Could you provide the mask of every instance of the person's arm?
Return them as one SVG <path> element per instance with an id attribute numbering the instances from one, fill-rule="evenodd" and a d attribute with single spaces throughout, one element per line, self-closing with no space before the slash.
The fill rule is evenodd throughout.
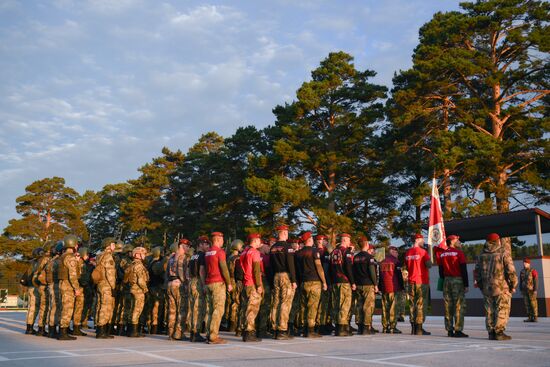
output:
<path id="1" fill-rule="evenodd" d="M 295 254 L 293 249 L 292 248 L 288 248 L 286 252 L 286 257 L 289 274 L 290 279 L 291 283 L 292 283 L 296 284 L 297 280 L 296 274 L 295 259 Z"/>
<path id="2" fill-rule="evenodd" d="M 374 261 L 374 259 L 371 259 L 369 263 L 368 269 L 369 271 L 369 275 L 374 285 L 376 286 L 378 283 L 376 268 Z"/>
<path id="3" fill-rule="evenodd" d="M 138 268 L 137 269 L 137 283 L 138 285 L 144 293 L 148 292 L 147 280 L 148 278 L 147 271 L 144 265 L 139 266 L 139 264 L 137 264 Z"/>
<path id="4" fill-rule="evenodd" d="M 538 275 L 537 271 L 533 269 L 532 273 L 533 279 L 533 290 L 536 294 L 537 293 L 538 285 Z"/>
<path id="5" fill-rule="evenodd" d="M 465 263 L 461 264 L 460 265 L 461 273 L 462 281 L 463 279 L 463 284 L 465 288 L 468 288 L 469 285 L 469 281 L 467 269 L 467 264 Z"/>
<path id="6" fill-rule="evenodd" d="M 316 271 L 319 277 L 320 278 L 324 289 L 326 288 L 327 284 L 325 276 L 323 267 L 321 262 L 320 259 L 315 259 L 314 261 L 316 269 Z"/>
<path id="7" fill-rule="evenodd" d="M 262 282 L 261 267 L 261 260 L 259 261 L 254 261 L 253 264 L 253 271 L 254 281 L 257 289 L 261 288 L 263 286 Z"/>
<path id="8" fill-rule="evenodd" d="M 352 288 L 355 288 L 355 280 L 353 274 L 353 270 L 352 255 L 350 254 L 345 253 L 344 256 L 344 268 L 345 274 L 350 282 L 352 286 Z"/>
<path id="9" fill-rule="evenodd" d="M 503 255 L 504 271 L 506 280 L 510 289 L 511 293 L 514 293 L 518 285 L 518 281 L 517 276 L 512 258 L 508 252 L 505 252 Z"/>
<path id="10" fill-rule="evenodd" d="M 226 260 L 225 253 L 223 250 L 219 250 L 218 261 L 219 267 L 226 286 L 231 286 L 231 280 L 230 278 Z"/>
<path id="11" fill-rule="evenodd" d="M 78 260 L 73 256 L 66 256 L 64 260 L 64 264 L 67 269 L 68 273 L 68 280 L 74 291 L 76 291 L 80 288 L 78 271 L 78 265 L 79 267 Z"/>

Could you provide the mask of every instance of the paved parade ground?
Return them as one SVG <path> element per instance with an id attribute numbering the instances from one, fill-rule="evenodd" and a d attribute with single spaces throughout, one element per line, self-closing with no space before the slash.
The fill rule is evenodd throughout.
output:
<path id="1" fill-rule="evenodd" d="M 275 366 L 284 367 L 308 365 L 323 366 L 488 366 L 550 366 L 550 319 L 543 318 L 537 323 L 523 323 L 521 318 L 511 318 L 507 332 L 514 339 L 507 342 L 488 341 L 484 325 L 484 319 L 480 317 L 467 317 L 465 331 L 471 338 L 458 339 L 446 337 L 442 317 L 429 317 L 425 325 L 426 329 L 432 332 L 432 336 L 412 336 L 407 334 L 410 330 L 407 323 L 398 323 L 404 334 L 400 335 L 386 335 L 342 337 L 326 336 L 319 339 L 307 339 L 298 337 L 290 341 L 265 340 L 260 343 L 244 343 L 238 338 L 222 332 L 221 336 L 229 340 L 227 345 L 211 345 L 181 341 L 168 341 L 166 336 L 148 336 L 144 338 L 132 339 L 125 337 L 116 337 L 110 340 L 96 340 L 92 331 L 85 337 L 80 337 L 75 341 L 59 341 L 41 337 L 23 335 L 25 327 L 24 312 L 0 312 L 0 367 L 9 366 L 158 366 L 175 364 L 185 366 Z M 375 319 L 375 326 L 380 326 L 380 320 L 378 315 Z"/>

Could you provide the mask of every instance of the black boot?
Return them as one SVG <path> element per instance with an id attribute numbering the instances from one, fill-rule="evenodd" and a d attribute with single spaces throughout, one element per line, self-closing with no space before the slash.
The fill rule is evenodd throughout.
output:
<path id="1" fill-rule="evenodd" d="M 506 334 L 503 331 L 501 332 L 496 333 L 495 338 L 495 340 L 502 341 L 511 340 L 512 338 L 512 337 Z"/>
<path id="2" fill-rule="evenodd" d="M 256 337 L 256 335 L 255 331 L 243 331 L 243 335 L 242 338 L 243 342 L 260 342 L 261 340 L 260 338 Z"/>
<path id="3" fill-rule="evenodd" d="M 145 337 L 145 333 L 146 334 L 144 325 L 138 325 L 138 336 L 141 337 Z"/>
<path id="4" fill-rule="evenodd" d="M 201 334 L 197 332 L 193 333 L 193 332 L 191 333 L 192 337 L 191 342 L 205 342 L 206 340 L 205 338 L 200 335 Z"/>
<path id="5" fill-rule="evenodd" d="M 287 340 L 291 339 L 289 334 L 287 329 L 287 331 L 278 331 L 277 330 L 275 339 L 280 340 Z"/>
<path id="6" fill-rule="evenodd" d="M 139 337 L 138 328 L 139 325 L 136 324 L 132 324 L 128 326 L 128 330 L 127 335 L 129 337 L 135 338 Z"/>
<path id="7" fill-rule="evenodd" d="M 422 324 L 417 324 L 416 327 L 415 331 L 415 335 L 431 335 L 431 333 L 424 330 Z"/>
<path id="8" fill-rule="evenodd" d="M 369 325 L 359 325 L 358 328 L 358 334 L 361 335 L 370 335 L 374 334 L 374 331 L 372 331 L 372 327 Z"/>
<path id="9" fill-rule="evenodd" d="M 36 332 L 36 336 L 43 336 L 45 332 L 43 325 L 42 327 L 39 326 L 37 331 Z"/>
<path id="10" fill-rule="evenodd" d="M 387 330 L 389 330 L 389 333 L 394 334 L 401 334 L 402 332 L 398 329 L 395 327 L 392 328 Z"/>
<path id="11" fill-rule="evenodd" d="M 357 334 L 360 335 L 365 335 L 365 326 L 361 324 L 359 324 L 357 330 Z"/>
<path id="12" fill-rule="evenodd" d="M 27 323 L 26 328 L 25 334 L 28 335 L 36 335 L 36 331 L 33 329 L 33 325 L 32 324 L 28 324 Z"/>
<path id="13" fill-rule="evenodd" d="M 120 336 L 124 336 L 126 335 L 125 330 L 125 325 L 123 324 L 118 324 L 117 326 L 116 335 Z"/>
<path id="14" fill-rule="evenodd" d="M 319 338 L 323 336 L 316 332 L 314 327 L 308 327 L 306 330 L 305 336 L 309 338 Z"/>
<path id="15" fill-rule="evenodd" d="M 57 339 L 60 340 L 76 340 L 77 338 L 68 334 L 68 328 L 60 328 L 60 330 L 59 335 Z"/>
<path id="16" fill-rule="evenodd" d="M 86 336 L 87 334 L 81 331 L 83 330 L 80 329 L 80 325 L 76 325 L 74 326 L 73 335 L 78 336 Z"/>
<path id="17" fill-rule="evenodd" d="M 58 338 L 57 337 L 56 326 L 54 325 L 49 325 L 48 330 L 48 337 L 54 339 Z"/>
<path id="18" fill-rule="evenodd" d="M 411 335 L 416 335 L 416 329 L 417 327 L 415 323 L 411 323 Z"/>
<path id="19" fill-rule="evenodd" d="M 466 338 L 470 336 L 466 334 L 461 331 L 457 331 L 455 332 L 454 333 L 454 337 L 461 338 Z"/>
<path id="20" fill-rule="evenodd" d="M 488 339 L 491 340 L 496 340 L 496 333 L 493 331 L 489 331 L 488 334 Z"/>
<path id="21" fill-rule="evenodd" d="M 151 325 L 150 327 L 149 334 L 153 335 L 157 334 L 158 327 L 156 326 L 158 325 Z"/>

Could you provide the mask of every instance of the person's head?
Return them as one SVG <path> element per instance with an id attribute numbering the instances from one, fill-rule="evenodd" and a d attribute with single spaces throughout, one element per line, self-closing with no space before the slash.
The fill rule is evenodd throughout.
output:
<path id="1" fill-rule="evenodd" d="M 269 245 L 269 247 L 273 246 L 277 241 L 277 238 L 273 237 L 270 237 L 268 245 Z"/>
<path id="2" fill-rule="evenodd" d="M 280 241 L 287 241 L 288 239 L 289 234 L 288 230 L 289 230 L 287 225 L 280 225 L 276 227 L 276 229 L 279 242 Z"/>
<path id="3" fill-rule="evenodd" d="M 299 239 L 293 238 L 289 238 L 287 242 L 291 245 L 292 249 L 296 251 L 299 250 L 300 246 L 299 241 L 300 243 Z"/>
<path id="4" fill-rule="evenodd" d="M 342 247 L 349 248 L 351 245 L 351 235 L 350 235 L 346 233 L 342 233 L 340 236 L 340 243 Z"/>
<path id="5" fill-rule="evenodd" d="M 233 252 L 240 253 L 242 250 L 244 245 L 243 241 L 239 239 L 236 239 L 231 242 L 230 249 Z"/>
<path id="6" fill-rule="evenodd" d="M 369 246 L 367 250 L 368 253 L 372 255 L 373 255 L 375 251 L 375 247 L 371 244 L 369 244 Z"/>
<path id="7" fill-rule="evenodd" d="M 143 260 L 145 259 L 147 251 L 144 247 L 142 247 L 138 246 L 140 247 L 135 247 L 132 251 L 132 256 L 134 259 Z"/>
<path id="8" fill-rule="evenodd" d="M 489 243 L 494 246 L 499 246 L 501 245 L 500 240 L 500 236 L 496 233 L 490 233 L 488 236 L 487 234 L 486 241 Z"/>
<path id="9" fill-rule="evenodd" d="M 249 245 L 251 248 L 258 249 L 262 244 L 261 239 L 261 235 L 258 233 L 252 233 L 248 235 L 248 239 Z"/>
<path id="10" fill-rule="evenodd" d="M 301 241 L 305 247 L 312 247 L 314 243 L 314 240 L 311 232 L 308 231 L 308 232 L 303 233 L 301 237 Z"/>
<path id="11" fill-rule="evenodd" d="M 115 251 L 116 243 L 116 242 L 115 238 L 111 237 L 107 237 L 102 241 L 102 245 L 103 249 L 107 251 L 113 252 Z"/>
<path id="12" fill-rule="evenodd" d="M 186 252 L 189 248 L 191 244 L 191 243 L 188 239 L 184 238 L 181 238 L 178 242 L 179 246 L 184 248 L 184 252 Z"/>
<path id="13" fill-rule="evenodd" d="M 203 252 L 207 250 L 210 246 L 210 241 L 208 237 L 209 236 L 200 236 L 197 241 L 197 250 Z"/>
<path id="14" fill-rule="evenodd" d="M 424 238 L 421 233 L 416 233 L 414 237 L 414 247 L 423 247 L 424 243 Z"/>
<path id="15" fill-rule="evenodd" d="M 529 269 L 531 265 L 531 260 L 529 258 L 525 257 L 523 260 L 523 264 L 525 269 Z"/>
<path id="16" fill-rule="evenodd" d="M 212 232 L 211 234 L 211 238 L 212 244 L 213 246 L 221 248 L 223 246 L 224 240 L 223 233 L 219 232 Z"/>
<path id="17" fill-rule="evenodd" d="M 89 249 L 86 247 L 81 247 L 78 249 L 78 253 L 81 259 L 85 261 L 88 260 L 89 256 Z"/>
<path id="18" fill-rule="evenodd" d="M 390 255 L 396 258 L 398 257 L 398 251 L 397 247 L 393 246 L 389 246 L 388 249 Z"/>
<path id="19" fill-rule="evenodd" d="M 151 254 L 153 258 L 154 259 L 158 259 L 162 256 L 162 252 L 163 248 L 160 246 L 156 246 L 158 247 L 153 247 L 152 252 L 151 250 Z"/>
<path id="20" fill-rule="evenodd" d="M 327 237 L 323 235 L 318 235 L 316 236 L 315 237 L 315 244 L 317 248 L 321 248 L 326 247 L 326 243 Z"/>
<path id="21" fill-rule="evenodd" d="M 447 243 L 449 247 L 458 248 L 462 247 L 461 246 L 460 237 L 457 235 L 450 235 L 448 236 L 447 237 Z"/>
<path id="22" fill-rule="evenodd" d="M 359 243 L 360 249 L 363 251 L 368 251 L 370 247 L 369 241 L 367 237 L 363 236 L 361 238 L 360 236 Z"/>
<path id="23" fill-rule="evenodd" d="M 66 235 L 63 240 L 64 246 L 64 248 L 66 252 L 75 253 L 78 248 L 78 238 L 74 235 L 69 234 L 71 235 Z"/>

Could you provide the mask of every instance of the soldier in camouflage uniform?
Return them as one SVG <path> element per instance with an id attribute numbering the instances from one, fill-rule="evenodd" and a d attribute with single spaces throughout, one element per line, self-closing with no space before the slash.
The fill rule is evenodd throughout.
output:
<path id="1" fill-rule="evenodd" d="M 130 291 L 130 287 L 126 273 L 133 261 L 133 257 L 132 255 L 134 248 L 131 244 L 127 244 L 123 246 L 122 255 L 119 266 L 122 271 L 122 276 L 119 290 L 122 299 L 121 304 L 119 304 L 120 309 L 115 309 L 116 317 L 120 319 L 122 324 L 121 335 L 127 335 L 130 329 L 132 313 L 132 303 L 133 299 Z"/>
<path id="2" fill-rule="evenodd" d="M 225 318 L 229 325 L 228 331 L 235 332 L 237 328 L 239 316 L 242 285 L 242 279 L 238 287 L 235 277 L 235 265 L 238 260 L 243 247 L 243 242 L 237 238 L 236 240 L 232 241 L 230 248 L 230 253 L 227 260 L 227 265 L 233 290 L 227 294 L 226 305 L 226 311 Z"/>
<path id="3" fill-rule="evenodd" d="M 520 290 L 523 296 L 525 306 L 528 318 L 523 321 L 525 322 L 537 322 L 538 312 L 537 296 L 538 282 L 538 274 L 536 270 L 531 268 L 531 260 L 528 258 L 524 258 L 523 263 L 525 267 L 521 270 L 520 277 Z"/>
<path id="4" fill-rule="evenodd" d="M 460 248 L 461 244 L 458 236 L 454 235 L 447 236 L 448 247 L 439 253 L 439 272 L 440 278 L 444 279 L 443 289 L 443 293 L 445 308 L 445 326 L 449 337 L 468 337 L 468 335 L 463 333 L 464 321 L 464 316 L 466 309 L 466 304 L 465 295 L 468 291 L 468 276 L 466 262 L 466 257 Z"/>
<path id="5" fill-rule="evenodd" d="M 408 280 L 410 303 L 410 311 L 411 335 L 431 335 L 422 327 L 426 317 L 429 303 L 429 268 L 432 266 L 429 254 L 424 248 L 424 237 L 419 233 L 414 236 L 414 242 L 413 247 L 406 251 L 404 263 L 408 272 Z"/>
<path id="6" fill-rule="evenodd" d="M 49 298 L 46 277 L 46 267 L 51 257 L 50 251 L 54 243 L 49 241 L 45 244 L 43 254 L 39 259 L 37 265 L 36 270 L 33 274 L 32 282 L 36 290 L 38 291 L 39 299 L 38 325 L 37 336 L 47 336 L 45 329 L 45 325 L 47 325 L 47 318 L 49 303 Z"/>
<path id="7" fill-rule="evenodd" d="M 240 257 L 240 262 L 243 268 L 244 275 L 243 290 L 241 294 L 241 306 L 244 311 L 243 314 L 243 335 L 242 337 L 244 342 L 256 342 L 261 341 L 261 338 L 257 337 L 255 329 L 256 325 L 256 320 L 260 307 L 263 290 L 262 285 L 261 268 L 262 264 L 260 254 L 258 250 L 261 244 L 261 236 L 257 233 L 253 233 L 248 236 L 249 246 L 245 249 Z"/>
<path id="8" fill-rule="evenodd" d="M 331 292 L 330 261 L 330 252 L 327 246 L 327 237 L 323 235 L 317 235 L 315 238 L 315 245 L 320 256 L 325 278 L 327 283 L 327 290 L 322 290 L 319 309 L 316 322 L 317 330 L 321 335 L 330 335 L 334 329 L 330 316 Z"/>
<path id="9" fill-rule="evenodd" d="M 133 246 L 129 245 L 124 245 L 118 240 L 115 245 L 115 249 L 113 254 L 113 258 L 116 266 L 116 286 L 113 293 L 114 299 L 114 304 L 111 328 L 110 332 L 115 334 L 114 325 L 116 325 L 116 335 L 124 335 L 125 331 L 124 310 L 124 305 L 126 293 L 125 292 L 123 283 L 125 268 L 132 261 L 131 256 L 131 251 L 133 250 Z"/>
<path id="10" fill-rule="evenodd" d="M 163 286 L 164 282 L 164 275 L 165 271 L 163 266 L 162 247 L 156 247 L 152 249 L 151 259 L 148 265 L 148 270 L 150 279 L 149 294 L 149 332 L 151 334 L 158 334 L 159 315 L 164 313 L 164 301 L 165 299 Z"/>
<path id="11" fill-rule="evenodd" d="M 56 329 L 59 324 L 61 306 L 60 302 L 59 281 L 58 271 L 61 253 L 63 249 L 63 242 L 59 241 L 51 250 L 52 256 L 46 267 L 46 281 L 48 285 L 49 302 L 48 319 L 48 337 L 53 338 L 57 338 L 58 334 Z"/>
<path id="12" fill-rule="evenodd" d="M 96 258 L 96 266 L 92 274 L 98 275 L 95 280 L 97 296 L 96 313 L 94 319 L 96 330 L 96 339 L 108 339 L 112 338 L 110 324 L 112 320 L 115 301 L 113 295 L 117 286 L 117 270 L 115 261 L 113 257 L 113 253 L 115 249 L 116 243 L 115 239 L 110 237 L 103 240 L 102 244 L 105 251 Z"/>
<path id="13" fill-rule="evenodd" d="M 375 306 L 376 293 L 378 293 L 378 278 L 377 274 L 376 261 L 369 250 L 371 249 L 371 245 L 366 237 L 361 237 L 359 242 L 361 246 L 361 251 L 355 254 L 353 261 L 353 273 L 357 288 L 356 293 L 357 297 L 356 318 L 355 320 L 358 326 L 358 332 L 361 336 L 365 334 L 370 335 L 379 331 L 372 327 L 372 322 Z"/>
<path id="14" fill-rule="evenodd" d="M 486 326 L 490 340 L 509 340 L 512 338 L 504 333 L 508 320 L 510 311 L 512 294 L 515 292 L 518 282 L 516 273 L 512 258 L 509 253 L 505 250 L 501 244 L 499 234 L 493 233 L 488 235 L 482 254 L 476 259 L 474 274 L 477 285 L 483 293 L 484 299 L 484 305 L 486 313 Z"/>
<path id="15" fill-rule="evenodd" d="M 24 276 L 24 281 L 22 278 L 22 285 L 27 287 L 28 301 L 28 308 L 26 320 L 26 329 L 25 334 L 29 334 L 36 335 L 36 332 L 33 327 L 40 305 L 40 296 L 38 288 L 33 283 L 34 274 L 36 273 L 40 257 L 43 255 L 44 251 L 42 247 L 33 249 L 32 254 L 32 258 Z"/>
<path id="16" fill-rule="evenodd" d="M 59 268 L 59 287 L 61 298 L 61 309 L 60 328 L 58 340 L 75 340 L 76 338 L 68 334 L 70 323 L 74 312 L 75 302 L 75 298 L 81 295 L 81 288 L 78 280 L 80 276 L 80 268 L 75 253 L 78 246 L 78 239 L 73 235 L 68 235 L 63 239 L 64 247 L 64 253 L 61 257 Z"/>
<path id="17" fill-rule="evenodd" d="M 78 291 L 78 295 L 75 295 L 75 299 L 73 315 L 73 328 L 72 335 L 79 336 L 85 336 L 88 335 L 81 331 L 82 315 L 85 300 L 84 297 L 84 287 L 89 285 L 89 278 L 87 278 L 88 274 L 86 272 L 85 266 L 85 262 L 88 258 L 88 252 L 86 247 L 78 248 L 78 252 L 76 252 L 75 257 L 77 261 L 78 273 L 78 282 L 79 286 Z"/>
<path id="18" fill-rule="evenodd" d="M 271 338 L 273 335 L 268 331 L 270 328 L 270 317 L 271 295 L 271 285 L 273 281 L 273 275 L 271 270 L 269 253 L 271 245 L 271 240 L 263 243 L 259 250 L 262 263 L 262 277 L 263 291 L 262 300 L 256 326 L 257 336 L 263 338 Z M 272 242 L 273 243 L 277 242 L 273 237 Z"/>
<path id="19" fill-rule="evenodd" d="M 403 267 L 401 273 L 402 273 L 403 285 L 403 289 L 395 293 L 396 303 L 396 313 L 398 322 L 405 322 L 406 309 L 408 296 L 408 287 L 407 289 L 408 281 L 408 271 Z"/>
<path id="20" fill-rule="evenodd" d="M 186 247 L 184 243 L 179 244 L 173 243 L 170 249 L 172 254 L 169 258 L 165 276 L 168 286 L 167 285 L 168 303 L 168 338 L 171 340 L 181 340 L 185 338 L 182 328 L 182 317 L 181 313 L 183 300 L 182 296 L 182 292 L 184 292 L 184 282 L 186 282 Z"/>
<path id="21" fill-rule="evenodd" d="M 135 247 L 132 252 L 133 262 L 130 264 L 125 272 L 125 277 L 127 277 L 130 296 L 131 297 L 130 308 L 129 331 L 127 335 L 129 337 L 138 337 L 142 336 L 139 326 L 140 319 L 145 303 L 145 295 L 148 291 L 148 283 L 149 279 L 147 270 L 143 264 L 146 254 L 146 249 L 143 247 Z"/>
<path id="22" fill-rule="evenodd" d="M 303 326 L 303 318 L 302 320 L 303 312 L 302 313 L 303 308 L 301 303 L 302 285 L 302 281 L 299 267 L 298 266 L 296 258 L 298 253 L 301 249 L 301 240 L 297 238 L 293 238 L 288 240 L 288 242 L 294 252 L 295 264 L 296 269 L 297 287 L 293 298 L 289 315 L 288 330 L 289 334 L 295 336 L 300 336 Z"/>

